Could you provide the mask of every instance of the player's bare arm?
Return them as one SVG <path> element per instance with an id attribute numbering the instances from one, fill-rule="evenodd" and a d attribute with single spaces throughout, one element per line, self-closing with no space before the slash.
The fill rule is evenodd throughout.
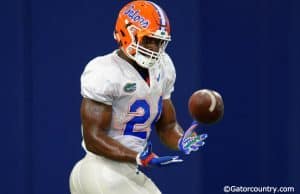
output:
<path id="1" fill-rule="evenodd" d="M 182 136 L 182 131 L 183 131 L 181 127 L 177 122 L 175 109 L 171 100 L 169 99 L 165 99 L 167 100 L 163 100 L 163 106 L 161 116 L 156 125 L 156 128 L 159 136 L 162 142 L 171 149 L 178 150 L 178 141 Z"/>
<path id="2" fill-rule="evenodd" d="M 86 146 L 87 150 L 93 153 L 118 161 L 136 163 L 136 157 L 138 153 L 134 151 L 127 148 L 107 135 L 107 131 L 110 127 L 112 115 L 112 107 L 108 105 L 85 98 L 83 98 L 81 106 L 81 116 L 83 128 L 83 136 Z"/>

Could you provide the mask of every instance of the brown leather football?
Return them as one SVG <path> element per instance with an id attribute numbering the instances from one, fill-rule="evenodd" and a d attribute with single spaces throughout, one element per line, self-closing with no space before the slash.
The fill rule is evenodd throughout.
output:
<path id="1" fill-rule="evenodd" d="M 197 91 L 193 93 L 189 99 L 189 101 L 188 105 L 191 116 L 197 121 L 204 124 L 211 124 L 216 122 L 223 118 L 224 110 L 224 106 L 222 96 L 217 92 L 213 90 L 206 89 L 202 89 Z"/>

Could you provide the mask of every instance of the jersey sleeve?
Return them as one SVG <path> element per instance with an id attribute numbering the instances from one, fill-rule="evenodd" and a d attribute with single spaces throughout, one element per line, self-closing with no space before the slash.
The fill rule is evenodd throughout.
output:
<path id="1" fill-rule="evenodd" d="M 176 78 L 176 73 L 174 65 L 172 60 L 168 54 L 166 52 L 163 56 L 163 65 L 164 77 L 163 94 L 163 99 L 167 99 L 171 98 L 171 94 L 174 90 L 174 86 Z"/>
<path id="2" fill-rule="evenodd" d="M 118 86 L 117 81 L 113 75 L 117 72 L 114 72 L 109 66 L 109 64 L 105 64 L 105 60 L 104 62 L 100 60 L 94 59 L 87 65 L 82 75 L 81 76 L 81 94 L 83 97 L 91 99 L 108 105 L 112 105 L 113 100 L 118 96 Z"/>

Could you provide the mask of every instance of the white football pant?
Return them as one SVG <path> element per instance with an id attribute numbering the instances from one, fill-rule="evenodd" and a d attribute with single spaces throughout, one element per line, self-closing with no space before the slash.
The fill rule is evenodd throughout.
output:
<path id="1" fill-rule="evenodd" d="M 142 172 L 136 173 L 136 166 L 132 164 L 119 162 L 107 159 L 103 157 L 95 155 L 91 153 L 87 153 L 85 157 L 76 164 L 73 169 L 70 176 L 70 186 L 71 194 L 161 194 L 161 193 L 155 184 Z"/>

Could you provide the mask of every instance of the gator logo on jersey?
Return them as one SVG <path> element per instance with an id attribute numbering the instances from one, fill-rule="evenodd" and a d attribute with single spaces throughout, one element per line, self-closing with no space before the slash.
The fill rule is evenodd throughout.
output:
<path id="1" fill-rule="evenodd" d="M 134 92 L 136 89 L 136 83 L 128 83 L 123 87 L 125 88 L 123 88 L 125 92 L 130 93 Z"/>

